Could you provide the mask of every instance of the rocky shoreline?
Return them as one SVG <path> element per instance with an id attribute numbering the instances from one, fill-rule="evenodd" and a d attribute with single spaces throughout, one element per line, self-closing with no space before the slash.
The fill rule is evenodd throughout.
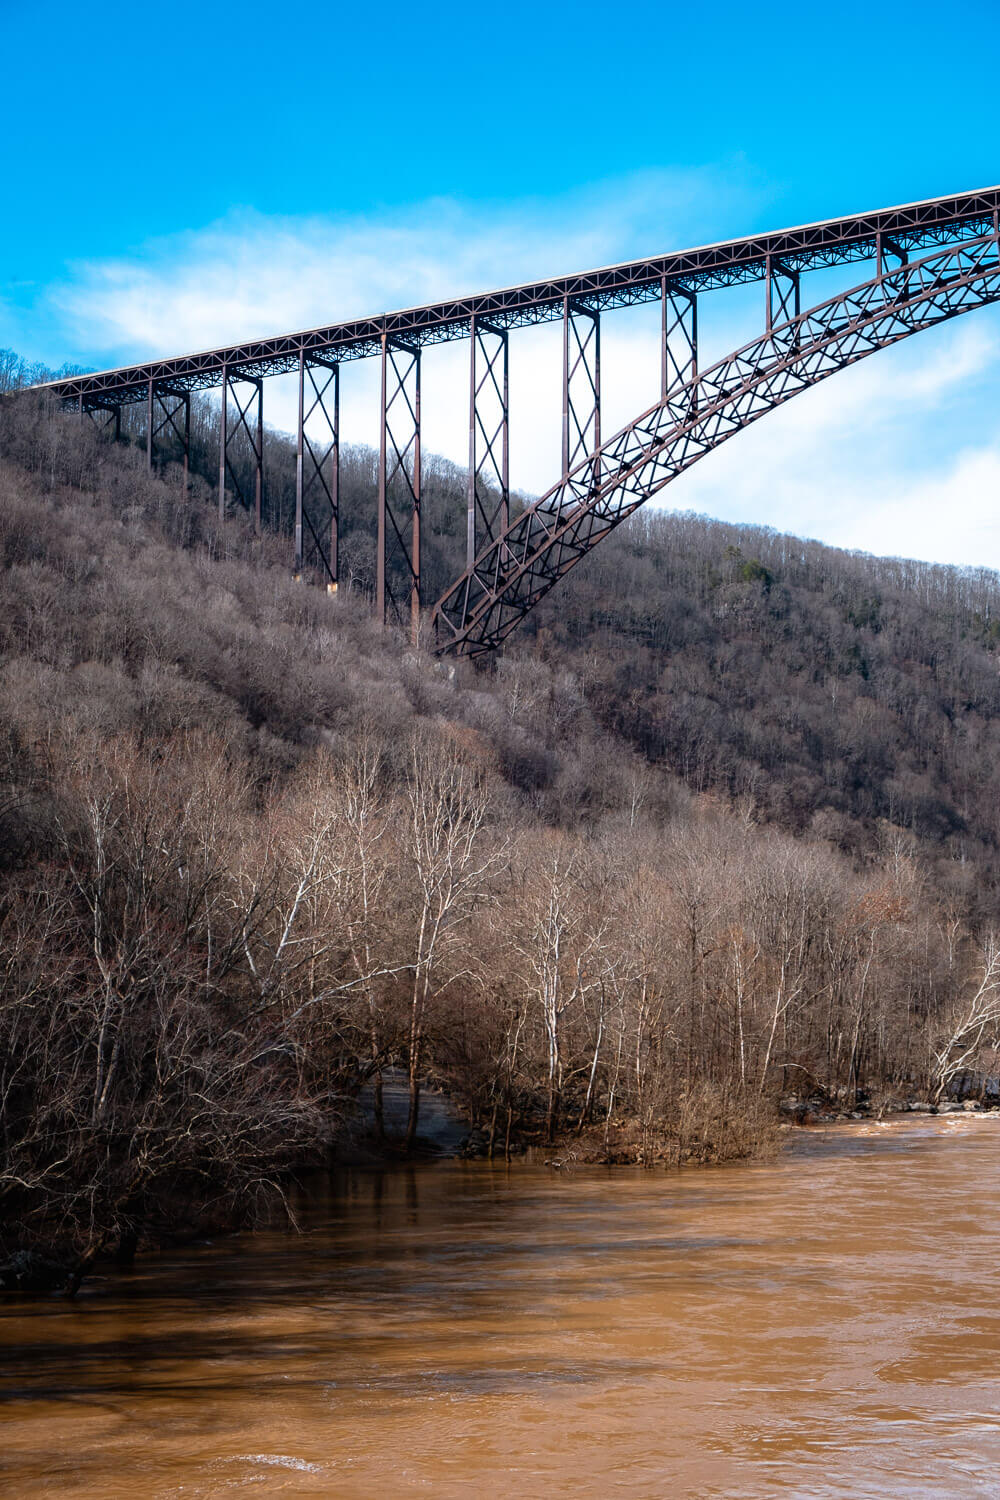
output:
<path id="1" fill-rule="evenodd" d="M 882 1120 L 920 1114 L 932 1116 L 969 1113 L 1000 1113 L 1000 1099 L 987 1098 L 943 1099 L 939 1101 L 884 1099 L 877 1102 L 866 1098 L 858 1099 L 850 1109 L 839 1101 L 832 1101 L 824 1095 L 814 1095 L 803 1099 L 791 1094 L 779 1100 L 779 1110 L 783 1123 L 805 1125 L 835 1123 L 876 1119 Z"/>

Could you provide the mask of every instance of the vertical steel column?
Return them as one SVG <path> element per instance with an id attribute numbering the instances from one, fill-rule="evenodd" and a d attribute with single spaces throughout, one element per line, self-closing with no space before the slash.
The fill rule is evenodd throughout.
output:
<path id="1" fill-rule="evenodd" d="M 410 629 L 411 643 L 415 646 L 419 643 L 421 598 L 421 453 L 420 418 L 420 363 L 418 353 L 416 360 L 415 420 L 412 492 L 412 503 Z"/>
<path id="2" fill-rule="evenodd" d="M 415 645 L 419 637 L 421 593 L 420 586 L 421 459 L 420 448 L 420 351 L 382 334 L 381 343 L 381 410 L 378 497 L 378 528 L 376 570 L 376 610 L 383 622 L 392 617 L 404 625 L 408 597 L 410 638 Z"/>
<path id="3" fill-rule="evenodd" d="M 300 574 L 305 562 L 307 532 L 311 545 L 309 550 L 325 573 L 329 593 L 337 592 L 339 576 L 339 366 L 315 359 L 308 361 L 300 350 L 296 483 L 295 545 L 296 573 Z M 313 416 L 326 422 L 326 434 L 314 444 L 304 428 Z M 325 518 L 315 517 L 313 509 L 314 502 L 327 512 Z"/>
<path id="4" fill-rule="evenodd" d="M 879 230 L 876 234 L 876 271 L 880 278 L 887 272 L 886 258 L 887 254 L 895 255 L 900 267 L 908 262 L 908 252 L 900 246 L 896 240 Z"/>
<path id="5" fill-rule="evenodd" d="M 219 520 L 224 522 L 226 514 L 226 488 L 228 433 L 227 415 L 228 395 L 228 367 L 223 363 L 222 370 L 222 394 L 220 420 L 220 450 L 218 496 Z"/>
<path id="6" fill-rule="evenodd" d="M 296 582 L 301 579 L 304 555 L 303 548 L 303 513 L 304 491 L 303 474 L 304 452 L 304 390 L 305 360 L 304 351 L 300 348 L 298 366 L 297 439 L 296 446 L 296 489 L 294 527 L 294 575 Z"/>
<path id="7" fill-rule="evenodd" d="M 156 461 L 156 439 L 165 433 L 180 445 L 182 458 L 184 491 L 188 488 L 190 445 L 190 392 L 157 387 L 151 381 L 147 409 L 147 466 L 152 470 Z M 183 426 L 179 424 L 178 417 L 182 410 L 184 414 Z"/>
<path id="8" fill-rule="evenodd" d="M 601 443 L 600 394 L 600 315 L 598 311 L 586 308 L 566 296 L 563 311 L 563 388 L 562 463 L 563 473 L 568 474 L 579 462 L 597 453 Z"/>
<path id="9" fill-rule="evenodd" d="M 262 398 L 263 382 L 259 379 L 256 383 L 257 397 L 257 425 L 255 451 L 255 503 L 254 508 L 256 533 L 260 536 L 262 528 L 263 472 L 263 407 Z"/>
<path id="10" fill-rule="evenodd" d="M 467 488 L 467 566 L 471 568 L 479 551 L 503 533 L 509 522 L 509 400 L 508 339 L 507 330 L 497 330 L 472 314 L 470 321 L 471 348 L 470 371 L 469 461 Z"/>
<path id="11" fill-rule="evenodd" d="M 148 382 L 147 395 L 147 413 L 146 454 L 147 470 L 152 471 L 153 465 L 153 441 L 154 435 L 153 431 L 154 423 L 153 409 L 154 397 L 154 384 L 151 377 Z"/>
<path id="12" fill-rule="evenodd" d="M 386 424 L 388 367 L 388 348 L 386 334 L 381 337 L 380 394 L 380 432 L 377 504 L 376 581 L 375 605 L 377 618 L 384 624 L 387 616 L 386 599 L 386 562 L 387 438 Z"/>
<path id="13" fill-rule="evenodd" d="M 800 280 L 798 271 L 790 271 L 775 257 L 768 255 L 766 259 L 766 331 L 770 335 L 774 328 L 798 317 L 800 312 Z"/>
<path id="14" fill-rule="evenodd" d="M 262 519 L 263 478 L 263 434 L 262 379 L 242 375 L 233 376 L 227 366 L 223 366 L 223 375 L 219 494 L 220 516 L 224 520 L 227 482 L 231 484 L 234 496 L 247 513 L 253 512 L 256 532 L 260 534 Z M 231 394 L 236 408 L 236 420 L 230 432 L 228 421 L 228 401 Z M 252 486 L 248 479 L 245 464 L 236 460 L 250 458 L 252 466 Z M 244 401 L 236 387 L 237 382 L 252 387 Z M 256 422 L 251 425 L 253 403 L 256 403 Z M 243 453 L 232 452 L 238 442 L 243 446 Z"/>
<path id="15" fill-rule="evenodd" d="M 698 373 L 698 349 L 697 296 L 662 277 L 661 282 L 661 399 L 664 403 L 677 391 L 695 380 Z"/>

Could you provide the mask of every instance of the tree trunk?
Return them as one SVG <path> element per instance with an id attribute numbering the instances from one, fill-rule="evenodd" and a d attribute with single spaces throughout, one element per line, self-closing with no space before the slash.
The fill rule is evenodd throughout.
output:
<path id="1" fill-rule="evenodd" d="M 374 1066 L 373 1079 L 373 1102 L 374 1132 L 377 1140 L 381 1143 L 385 1139 L 384 1114 L 383 1077 L 378 1042 L 374 1024 L 372 1023 L 370 1031 L 370 1048 L 372 1060 Z"/>
<path id="2" fill-rule="evenodd" d="M 409 1067 L 409 1105 L 407 1127 L 405 1139 L 405 1152 L 410 1155 L 414 1148 L 418 1124 L 420 1097 L 419 1064 L 420 1038 L 418 1033 L 411 1040 Z"/>
<path id="3" fill-rule="evenodd" d="M 115 1253 L 115 1264 L 122 1269 L 129 1269 L 133 1267 L 139 1239 L 139 1231 L 137 1226 L 131 1226 L 123 1230 L 119 1238 Z"/>
<path id="4" fill-rule="evenodd" d="M 547 1142 L 551 1144 L 554 1140 L 556 1115 L 557 1111 L 558 1095 L 554 1081 L 550 1080 L 547 1109 L 545 1134 Z"/>

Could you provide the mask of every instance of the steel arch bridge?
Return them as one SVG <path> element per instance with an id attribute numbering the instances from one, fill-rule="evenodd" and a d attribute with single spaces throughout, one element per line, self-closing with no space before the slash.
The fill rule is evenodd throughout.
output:
<path id="1" fill-rule="evenodd" d="M 790 229 L 376 317 L 58 381 L 40 388 L 118 436 L 123 405 L 145 403 L 147 461 L 152 468 L 163 433 L 181 444 L 186 469 L 190 443 L 190 392 L 221 387 L 218 502 L 222 519 L 234 504 L 251 511 L 261 526 L 263 477 L 263 378 L 298 371 L 295 567 L 312 567 L 335 591 L 339 580 L 340 367 L 347 361 L 375 356 L 381 363 L 375 607 L 384 619 L 408 620 L 414 641 L 421 624 L 421 357 L 424 346 L 464 338 L 470 342 L 469 425 L 465 568 L 431 610 L 438 651 L 477 657 L 496 648 L 558 580 L 630 514 L 705 454 L 792 397 L 867 356 L 924 329 L 1000 299 L 1000 186 Z M 508 470 L 510 332 L 520 327 L 555 320 L 562 321 L 562 451 L 559 480 L 541 497 L 512 516 Z M 654 301 L 662 304 L 660 400 L 608 439 L 601 439 L 601 315 L 616 308 Z M 699 367 L 698 306 L 703 294 L 751 280 L 763 283 L 762 336 L 703 370 Z M 810 270 L 867 261 L 875 274 L 803 311 L 803 285 Z M 252 482 L 232 462 L 237 439 L 251 458 Z"/>

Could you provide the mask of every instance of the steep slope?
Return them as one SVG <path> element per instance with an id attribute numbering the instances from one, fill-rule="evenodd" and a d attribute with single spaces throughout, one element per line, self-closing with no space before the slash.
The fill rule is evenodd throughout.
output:
<path id="1" fill-rule="evenodd" d="M 291 580 L 289 539 L 218 519 L 205 489 L 149 476 L 135 447 L 116 447 L 31 399 L 0 405 L 0 1093 L 0 1247 L 55 1246 L 64 1267 L 188 1224 L 237 1222 L 297 1163 L 322 1160 L 350 1127 L 359 1090 L 371 1084 L 376 1124 L 382 1071 L 403 1066 L 409 1095 L 405 1149 L 414 1144 L 423 1086 L 443 1080 L 493 1149 L 574 1133 L 588 1153 L 628 1161 L 716 1159 L 760 1150 L 771 1137 L 780 1093 L 818 1094 L 834 1108 L 858 1097 L 945 1090 L 969 1067 L 989 1065 L 1000 1019 L 1000 955 L 989 937 L 990 817 L 969 767 L 915 687 L 935 683 L 937 711 L 992 746 L 993 582 L 844 558 L 763 536 L 739 537 L 701 521 L 655 521 L 582 567 L 534 633 L 484 671 L 434 657 L 377 628 L 358 588 L 336 598 Z M 964 786 L 963 826 L 902 813 L 885 789 L 918 767 L 950 808 Z M 847 710 L 868 736 L 862 758 L 839 720 Z M 438 504 L 461 506 L 443 468 Z M 850 778 L 826 761 L 855 755 Z"/>
<path id="2" fill-rule="evenodd" d="M 1000 834 L 1000 578 L 996 573 L 856 555 L 752 527 L 732 527 L 697 517 L 653 512 L 613 537 L 564 581 L 560 597 L 542 605 L 532 628 L 545 659 L 571 665 L 597 718 L 655 762 L 667 765 L 693 788 L 750 798 L 760 813 L 797 832 L 811 828 L 850 850 L 867 851 L 880 820 L 911 831 L 945 875 L 976 867 L 986 892 L 996 887 Z"/>

